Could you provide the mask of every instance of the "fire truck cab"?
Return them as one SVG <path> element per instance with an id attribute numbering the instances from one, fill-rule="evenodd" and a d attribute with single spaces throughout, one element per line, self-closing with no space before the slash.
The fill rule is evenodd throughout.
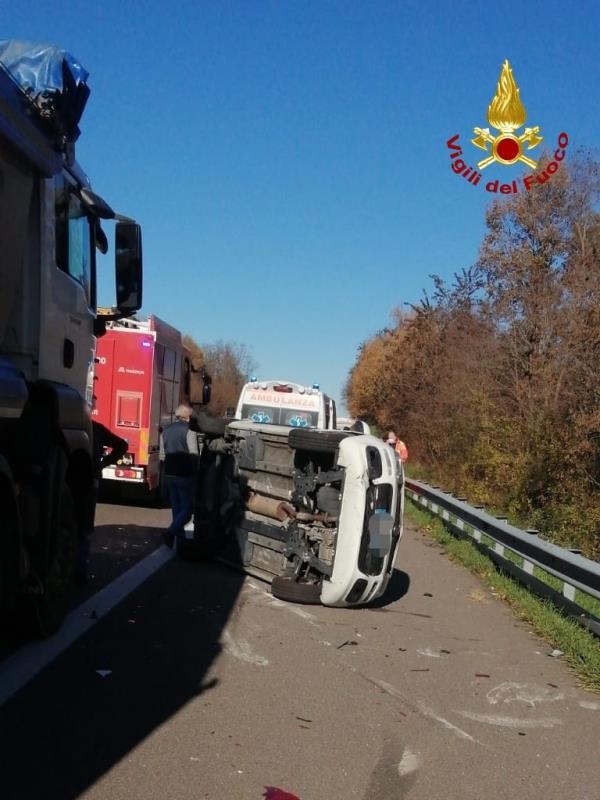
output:
<path id="1" fill-rule="evenodd" d="M 108 323 L 106 335 L 98 342 L 94 388 L 96 399 L 93 417 L 128 442 L 128 451 L 117 465 L 104 468 L 102 478 L 107 481 L 138 486 L 152 492 L 158 490 L 160 482 L 159 439 L 161 430 L 174 421 L 176 407 L 183 402 L 190 402 L 193 391 L 192 383 L 195 377 L 190 353 L 184 345 L 180 331 L 151 314 L 147 320 L 131 319 Z M 210 380 L 204 372 L 202 376 L 205 384 Z"/>

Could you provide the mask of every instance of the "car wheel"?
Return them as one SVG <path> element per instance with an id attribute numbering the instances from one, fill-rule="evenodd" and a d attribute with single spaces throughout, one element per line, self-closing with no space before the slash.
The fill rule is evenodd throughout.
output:
<path id="1" fill-rule="evenodd" d="M 344 431 L 327 431 L 297 428 L 290 431 L 288 440 L 291 447 L 295 449 L 316 452 L 334 453 L 342 440 L 354 434 Z"/>
<path id="2" fill-rule="evenodd" d="M 295 603 L 315 605 L 320 603 L 321 587 L 319 583 L 308 583 L 296 580 L 294 576 L 289 576 L 285 575 L 275 577 L 272 582 L 271 587 L 271 592 L 273 596 L 279 599 Z"/>

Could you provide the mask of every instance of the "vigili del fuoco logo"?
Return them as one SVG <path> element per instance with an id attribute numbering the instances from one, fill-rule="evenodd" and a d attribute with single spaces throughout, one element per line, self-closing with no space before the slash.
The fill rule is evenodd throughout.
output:
<path id="1" fill-rule="evenodd" d="M 478 161 L 475 169 L 468 164 L 457 134 L 447 140 L 447 147 L 450 151 L 451 167 L 454 173 L 464 178 L 474 186 L 479 184 L 486 168 L 493 164 L 509 167 L 522 164 L 536 171 L 513 180 L 509 183 L 500 183 L 499 179 L 491 180 L 484 185 L 487 192 L 508 194 L 517 193 L 521 185 L 526 192 L 538 185 L 543 185 L 556 173 L 565 157 L 568 143 L 568 135 L 562 131 L 557 138 L 557 147 L 552 158 L 542 170 L 538 170 L 538 161 L 526 154 L 523 150 L 532 151 L 544 140 L 539 125 L 524 128 L 522 133 L 517 133 L 525 124 L 527 116 L 509 61 L 505 60 L 501 70 L 495 94 L 488 108 L 487 119 L 494 132 L 490 132 L 490 128 L 473 127 L 475 138 L 471 139 L 471 144 L 487 153 L 486 157 Z"/>

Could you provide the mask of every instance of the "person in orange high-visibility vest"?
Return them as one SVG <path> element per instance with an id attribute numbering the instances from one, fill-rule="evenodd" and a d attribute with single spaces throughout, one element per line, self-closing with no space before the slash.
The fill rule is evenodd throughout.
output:
<path id="1" fill-rule="evenodd" d="M 398 439 L 396 444 L 395 449 L 399 456 L 400 460 L 404 463 L 408 460 L 408 449 L 406 445 L 402 440 Z"/>
<path id="2" fill-rule="evenodd" d="M 403 463 L 407 461 L 408 457 L 408 449 L 405 443 L 397 437 L 394 431 L 388 431 L 386 442 L 388 444 L 394 448 L 400 459 Z"/>

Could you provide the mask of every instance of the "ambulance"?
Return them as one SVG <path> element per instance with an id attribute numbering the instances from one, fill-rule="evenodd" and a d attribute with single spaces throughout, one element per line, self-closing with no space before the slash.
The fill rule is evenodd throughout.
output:
<path id="1" fill-rule="evenodd" d="M 318 383 L 308 386 L 285 380 L 276 380 L 260 381 L 252 377 L 244 386 L 240 394 L 235 415 L 235 419 L 264 424 L 300 428 L 314 428 L 324 430 L 336 430 L 336 402 L 321 390 Z"/>

